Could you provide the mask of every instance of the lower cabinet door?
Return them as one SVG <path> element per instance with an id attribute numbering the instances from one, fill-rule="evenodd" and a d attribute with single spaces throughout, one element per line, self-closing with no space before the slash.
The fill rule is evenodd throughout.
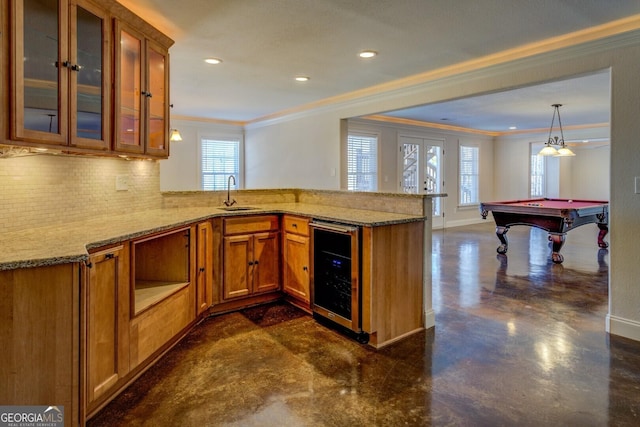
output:
<path id="1" fill-rule="evenodd" d="M 129 369 L 128 356 L 129 352 L 128 341 L 129 284 L 128 275 L 128 251 L 124 245 L 91 254 L 86 271 L 86 367 L 87 399 L 88 407 L 102 396 L 108 393 L 118 380 L 126 375 Z"/>
<path id="2" fill-rule="evenodd" d="M 256 233 L 253 238 L 252 276 L 253 282 L 253 293 L 259 293 L 279 290 L 280 286 L 279 251 L 280 251 L 279 240 L 279 232 L 265 232 L 263 233 Z"/>
<path id="3" fill-rule="evenodd" d="M 252 262 L 251 253 L 252 239 L 252 235 L 237 235 L 235 236 L 225 236 L 223 243 L 223 265 L 224 274 L 223 281 L 223 299 L 230 299 L 249 295 L 251 291 L 250 288 L 251 284 L 249 276 L 251 272 L 249 263 Z"/>
<path id="4" fill-rule="evenodd" d="M 285 233 L 284 244 L 283 291 L 287 294 L 304 302 L 310 303 L 309 253 L 309 237 L 297 235 L 292 233 Z"/>
<path id="5" fill-rule="evenodd" d="M 204 222 L 197 225 L 197 230 L 196 281 L 196 315 L 201 315 L 212 305 L 213 299 L 213 229 L 210 222 Z"/>

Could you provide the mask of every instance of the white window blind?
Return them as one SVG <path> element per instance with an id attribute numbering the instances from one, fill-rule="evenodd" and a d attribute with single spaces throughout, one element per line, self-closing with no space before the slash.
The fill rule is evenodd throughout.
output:
<path id="1" fill-rule="evenodd" d="M 373 191 L 377 190 L 377 162 L 377 153 L 378 137 L 374 135 L 358 135 L 354 134 L 348 136 L 347 163 L 348 161 L 348 190 L 359 191 Z"/>
<path id="2" fill-rule="evenodd" d="M 478 173 L 479 151 L 479 147 L 469 146 L 460 146 L 459 185 L 459 201 L 460 205 L 468 205 L 477 204 L 479 201 L 479 177 Z"/>
<path id="3" fill-rule="evenodd" d="M 539 197 L 543 197 L 545 192 L 545 165 L 544 156 L 536 154 L 531 154 L 530 177 L 531 182 L 530 191 L 530 197 L 534 198 Z"/>
<path id="4" fill-rule="evenodd" d="M 234 175 L 237 184 L 239 179 L 240 157 L 240 141 L 236 140 L 220 140 L 201 138 L 201 158 L 202 190 L 225 190 L 227 187 L 227 182 L 230 175 Z"/>

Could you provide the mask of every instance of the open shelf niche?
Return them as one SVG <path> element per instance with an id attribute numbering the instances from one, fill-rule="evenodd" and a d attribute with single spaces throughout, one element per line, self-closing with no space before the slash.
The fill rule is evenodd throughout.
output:
<path id="1" fill-rule="evenodd" d="M 189 253 L 190 227 L 179 229 L 133 242 L 132 251 L 132 272 L 133 312 L 135 316 L 183 288 L 189 285 L 190 259 Z"/>

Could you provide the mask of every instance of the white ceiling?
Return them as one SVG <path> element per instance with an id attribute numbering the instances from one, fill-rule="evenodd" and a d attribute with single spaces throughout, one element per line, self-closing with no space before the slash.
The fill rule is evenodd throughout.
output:
<path id="1" fill-rule="evenodd" d="M 171 50 L 171 99 L 174 116 L 247 122 L 315 102 L 548 38 L 572 32 L 640 13 L 640 0 L 275 0 L 118 0 L 176 41 Z M 609 121 L 609 77 L 607 72 L 571 80 L 407 110 L 394 116 L 437 122 L 445 118 L 447 124 L 487 130 L 505 130 L 505 126 L 517 125 L 520 129 L 548 127 L 552 113 L 551 103 L 562 103 L 562 124 L 600 123 Z M 363 60 L 356 55 L 363 49 L 377 50 L 380 54 L 372 60 Z M 206 57 L 220 57 L 224 63 L 214 66 L 203 63 Z M 297 74 L 307 75 L 312 79 L 305 83 L 294 82 Z"/>

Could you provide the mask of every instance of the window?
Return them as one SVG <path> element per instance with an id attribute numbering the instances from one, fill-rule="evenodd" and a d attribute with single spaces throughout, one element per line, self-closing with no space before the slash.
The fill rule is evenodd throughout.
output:
<path id="1" fill-rule="evenodd" d="M 240 187 L 240 141 L 236 139 L 214 139 L 203 137 L 201 140 L 201 177 L 203 190 L 226 190 L 229 176 L 233 175 L 236 181 L 236 188 Z"/>
<path id="2" fill-rule="evenodd" d="M 545 191 L 545 157 L 537 154 L 531 154 L 530 175 L 530 197 L 533 198 L 540 197 L 544 197 Z"/>
<path id="3" fill-rule="evenodd" d="M 472 146 L 460 146 L 459 185 L 459 205 L 471 205 L 479 203 L 479 185 L 478 166 L 479 148 Z"/>
<path id="4" fill-rule="evenodd" d="M 348 182 L 348 190 L 361 191 L 373 191 L 377 190 L 377 153 L 378 137 L 375 135 L 357 134 L 350 134 L 348 138 L 347 156 L 348 170 L 347 176 Z"/>

